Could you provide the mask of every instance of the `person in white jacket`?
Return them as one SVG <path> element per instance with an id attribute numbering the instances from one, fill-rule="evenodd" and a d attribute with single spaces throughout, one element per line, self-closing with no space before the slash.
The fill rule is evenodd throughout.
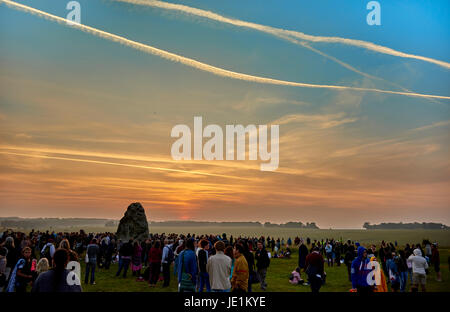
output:
<path id="1" fill-rule="evenodd" d="M 413 254 L 406 260 L 411 264 L 413 276 L 412 274 L 412 283 L 411 290 L 416 293 L 420 284 L 423 292 L 427 291 L 425 287 L 426 283 L 426 271 L 428 268 L 428 264 L 426 260 L 422 255 L 421 249 L 414 249 Z"/>
<path id="2" fill-rule="evenodd" d="M 210 257 L 207 262 L 206 269 L 209 276 L 210 287 L 213 292 L 229 292 L 231 287 L 230 279 L 232 262 L 231 258 L 224 254 L 225 244 L 221 241 L 217 241 L 214 246 L 216 254 Z"/>

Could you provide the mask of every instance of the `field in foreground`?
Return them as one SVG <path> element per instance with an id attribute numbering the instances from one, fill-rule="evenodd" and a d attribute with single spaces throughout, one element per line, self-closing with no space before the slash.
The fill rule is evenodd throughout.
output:
<path id="1" fill-rule="evenodd" d="M 171 280 L 170 287 L 166 288 L 162 288 L 162 282 L 158 282 L 157 286 L 153 288 L 149 287 L 148 282 L 138 282 L 135 277 L 131 276 L 130 270 L 126 278 L 121 277 L 114 277 L 117 270 L 117 264 L 113 264 L 109 270 L 100 269 L 96 271 L 96 285 L 90 285 L 82 284 L 83 291 L 94 292 L 155 292 L 166 291 L 173 292 L 177 291 L 176 277 L 171 273 Z M 289 259 L 271 259 L 271 264 L 267 273 L 267 280 L 268 286 L 267 291 L 272 292 L 310 292 L 309 286 L 294 286 L 289 283 L 289 274 L 297 267 L 298 255 L 297 250 L 293 250 L 293 256 Z M 352 284 L 348 281 L 347 272 L 345 265 L 329 267 L 325 266 L 325 270 L 327 274 L 327 281 L 320 291 L 327 292 L 348 292 Z M 427 277 L 427 291 L 450 292 L 450 277 L 448 263 L 448 258 L 450 254 L 450 249 L 440 249 L 441 259 L 442 282 L 435 281 L 435 273 L 433 269 L 430 269 L 430 273 Z M 253 291 L 258 292 L 261 290 L 258 284 L 253 284 Z M 84 264 L 82 264 L 82 277 L 84 280 Z M 410 285 L 408 281 L 407 291 Z M 304 272 L 301 277 L 305 278 Z M 171 271 L 173 274 L 173 265 Z"/>

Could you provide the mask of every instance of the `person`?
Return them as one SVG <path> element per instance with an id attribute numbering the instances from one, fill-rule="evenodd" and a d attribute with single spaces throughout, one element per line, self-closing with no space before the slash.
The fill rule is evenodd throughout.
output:
<path id="1" fill-rule="evenodd" d="M 178 292 L 195 292 L 197 277 L 198 273 L 197 260 L 196 260 L 194 240 L 192 239 L 187 239 L 184 250 L 180 252 L 176 260 L 177 264 L 178 282 Z"/>
<path id="2" fill-rule="evenodd" d="M 374 275 L 374 279 L 373 292 L 386 292 L 388 291 L 387 284 L 384 272 L 380 264 L 375 256 L 370 257 L 370 262 L 369 264 L 377 263 L 378 270 L 378 271 L 379 272 L 374 274 L 379 274 L 379 281 Z M 376 270 L 377 268 L 374 266 L 372 266 L 372 270 Z"/>
<path id="3" fill-rule="evenodd" d="M 427 291 L 426 290 L 426 271 L 428 268 L 428 264 L 426 260 L 422 255 L 421 249 L 415 248 L 412 255 L 406 260 L 411 263 L 412 267 L 412 279 L 411 292 L 418 292 L 418 285 L 420 284 L 423 292 Z"/>
<path id="4" fill-rule="evenodd" d="M 185 248 L 185 240 L 183 236 L 181 236 L 181 238 L 173 244 L 175 245 L 174 250 L 174 258 L 175 256 L 174 263 L 174 275 L 177 275 L 178 273 L 177 263 L 178 264 L 177 258 L 178 260 L 178 256 Z"/>
<path id="5" fill-rule="evenodd" d="M 370 261 L 367 257 L 367 250 L 363 246 L 359 246 L 357 250 L 357 257 L 352 261 L 351 268 L 351 272 L 352 288 L 357 290 L 358 293 L 369 293 L 373 292 L 373 287 L 368 282 L 368 274 L 373 270 L 368 265 Z"/>
<path id="6" fill-rule="evenodd" d="M 400 292 L 405 292 L 408 276 L 408 267 L 406 261 L 405 251 L 403 250 L 399 250 L 399 254 L 397 260 L 396 258 L 397 266 L 399 271 L 400 287 Z"/>
<path id="7" fill-rule="evenodd" d="M 78 257 L 77 253 L 70 248 L 70 243 L 67 238 L 66 238 L 62 240 L 59 245 L 59 248 L 62 248 L 67 250 L 69 255 L 69 262 L 72 261 L 78 261 Z M 49 261 L 48 263 L 50 263 Z"/>
<path id="8" fill-rule="evenodd" d="M 336 243 L 333 250 L 334 250 L 335 259 L 335 263 L 340 267 L 341 263 L 341 258 L 342 246 L 341 242 L 336 242 Z"/>
<path id="9" fill-rule="evenodd" d="M 9 236 L 8 236 L 5 241 L 4 246 L 7 250 L 6 260 L 7 258 L 7 260 L 5 272 L 6 280 L 7 282 L 10 278 L 11 272 L 12 272 L 18 260 L 18 256 L 19 256 L 16 249 L 13 237 Z"/>
<path id="10" fill-rule="evenodd" d="M 307 247 L 304 242 L 302 238 L 300 241 L 299 251 L 299 255 L 298 266 L 300 269 L 299 275 L 300 274 L 301 276 L 301 271 L 306 269 L 306 258 L 309 252 Z"/>
<path id="11" fill-rule="evenodd" d="M 427 259 L 431 259 L 432 255 L 432 248 L 431 244 L 429 240 L 424 240 L 423 243 L 425 246 L 425 256 L 429 258 Z"/>
<path id="12" fill-rule="evenodd" d="M 439 251 L 437 245 L 437 243 L 433 243 L 431 246 L 432 250 L 431 260 L 431 264 L 433 264 L 435 272 L 436 272 L 436 281 L 440 282 L 442 281 L 440 269 L 440 256 Z"/>
<path id="13" fill-rule="evenodd" d="M 235 261 L 233 273 L 231 283 L 232 292 L 241 293 L 247 292 L 249 283 L 248 284 L 249 278 L 249 266 L 244 254 L 245 251 L 243 246 L 240 244 L 236 244 L 234 248 L 234 255 Z"/>
<path id="14" fill-rule="evenodd" d="M 348 278 L 350 282 L 352 281 L 351 276 L 351 267 L 352 263 L 355 258 L 355 252 L 354 247 L 353 245 L 349 245 L 347 248 L 347 250 L 344 257 L 344 264 L 346 265 L 347 269 Z"/>
<path id="15" fill-rule="evenodd" d="M 105 259 L 104 268 L 107 270 L 109 270 L 113 257 L 113 256 L 116 251 L 116 241 L 115 239 L 111 239 L 108 243 L 105 252 Z"/>
<path id="16" fill-rule="evenodd" d="M 314 247 L 311 253 L 306 257 L 306 261 L 305 263 L 307 268 L 306 271 L 308 278 L 311 290 L 314 293 L 318 293 L 323 283 L 324 273 L 324 261 L 323 257 L 320 253 L 318 247 Z"/>
<path id="17" fill-rule="evenodd" d="M 408 276 L 408 278 L 411 285 L 412 283 L 412 264 L 408 259 L 412 254 L 413 256 L 413 248 L 408 245 L 410 244 L 406 244 L 405 251 L 405 257 L 407 266 Z"/>
<path id="18" fill-rule="evenodd" d="M 266 290 L 267 286 L 266 280 L 265 282 L 267 270 L 270 264 L 270 259 L 266 250 L 263 244 L 259 241 L 257 244 L 257 250 L 255 254 L 256 265 L 258 277 L 260 282 L 260 286 L 262 290 Z"/>
<path id="19" fill-rule="evenodd" d="M 302 279 L 300 274 L 301 270 L 298 266 L 291 274 L 289 279 L 289 283 L 293 284 L 294 285 L 302 285 L 304 284 L 304 280 Z"/>
<path id="20" fill-rule="evenodd" d="M 291 254 L 291 250 L 289 246 L 287 244 L 286 247 L 285 251 L 283 255 L 284 258 L 290 258 Z"/>
<path id="21" fill-rule="evenodd" d="M 22 251 L 22 257 L 17 263 L 15 267 L 10 276 L 8 285 L 7 292 L 26 292 L 27 286 L 32 283 L 33 279 L 31 268 L 32 264 L 31 253 L 31 248 L 25 246 Z"/>
<path id="22" fill-rule="evenodd" d="M 141 275 L 142 263 L 142 248 L 138 241 L 134 242 L 132 259 L 131 263 L 132 275 L 137 277 L 139 281 L 140 280 L 142 279 Z"/>
<path id="23" fill-rule="evenodd" d="M 208 273 L 212 292 L 229 292 L 231 287 L 230 278 L 231 271 L 232 267 L 232 259 L 224 254 L 225 247 L 225 243 L 222 241 L 217 241 L 214 245 L 214 247 L 216 254 L 210 257 L 205 268 Z"/>
<path id="24" fill-rule="evenodd" d="M 328 267 L 333 266 L 333 253 L 332 255 L 333 246 L 329 243 L 331 242 L 327 242 L 325 247 L 326 257 L 327 259 L 327 263 Z"/>
<path id="25" fill-rule="evenodd" d="M 235 261 L 233 247 L 231 246 L 227 246 L 224 251 L 224 254 L 230 258 L 232 262 L 231 263 L 231 270 L 229 278 L 231 280 L 234 268 Z"/>
<path id="26" fill-rule="evenodd" d="M 97 265 L 97 259 L 99 252 L 99 247 L 97 244 L 97 239 L 93 238 L 90 243 L 87 247 L 86 254 L 86 258 L 88 261 L 86 264 L 85 279 L 84 283 L 88 285 L 89 277 L 89 273 L 90 275 L 90 283 L 91 285 L 95 285 L 95 269 Z"/>
<path id="27" fill-rule="evenodd" d="M 173 243 L 167 239 L 164 240 L 164 245 L 162 255 L 162 269 L 164 281 L 163 283 L 163 287 L 168 287 L 170 284 L 170 266 L 174 259 Z"/>
<path id="28" fill-rule="evenodd" d="M 123 278 L 126 278 L 126 275 L 131 261 L 131 257 L 133 253 L 132 239 L 131 238 L 128 242 L 123 244 L 119 249 L 119 256 L 120 254 L 119 261 L 119 267 L 116 276 L 119 276 L 123 268 Z"/>
<path id="29" fill-rule="evenodd" d="M 258 277 L 255 271 L 254 255 L 253 254 L 249 249 L 249 245 L 247 241 L 240 241 L 240 245 L 242 246 L 244 251 L 243 255 L 248 265 L 248 269 L 249 277 L 247 285 L 247 290 L 248 292 L 252 292 L 252 283 L 254 283 L 258 282 Z"/>
<path id="30" fill-rule="evenodd" d="M 36 271 L 37 277 L 42 273 L 43 273 L 49 270 L 50 267 L 47 258 L 41 258 L 37 264 L 36 267 Z"/>
<path id="31" fill-rule="evenodd" d="M 42 257 L 46 257 L 48 259 L 49 263 L 51 262 L 55 251 L 55 247 L 53 243 L 53 238 L 49 238 L 47 241 L 47 242 L 43 247 L 41 251 L 41 255 Z"/>
<path id="32" fill-rule="evenodd" d="M 0 293 L 4 291 L 3 290 L 6 285 L 6 266 L 7 260 L 6 258 L 8 250 L 4 247 L 0 247 Z"/>
<path id="33" fill-rule="evenodd" d="M 162 253 L 162 252 L 159 240 L 156 240 L 151 248 L 149 253 L 150 271 L 150 278 L 149 283 L 150 287 L 154 287 L 158 281 L 161 267 Z"/>
<path id="34" fill-rule="evenodd" d="M 198 292 L 202 292 L 204 287 L 206 287 L 206 291 L 209 292 L 211 291 L 209 277 L 206 267 L 207 265 L 208 259 L 209 241 L 204 239 L 202 239 L 199 244 L 199 247 L 197 251 L 198 262 L 199 274 L 199 287 Z"/>
<path id="35" fill-rule="evenodd" d="M 398 259 L 398 257 L 395 252 L 392 252 L 392 253 L 391 257 L 387 260 L 386 264 L 387 270 L 389 274 L 389 280 L 391 285 L 391 289 L 393 292 L 397 292 L 400 288 L 400 273 L 397 265 Z"/>
<path id="36" fill-rule="evenodd" d="M 39 275 L 34 283 L 32 288 L 32 292 L 38 293 L 43 292 L 81 292 L 82 290 L 77 274 L 74 273 L 66 269 L 66 267 L 69 261 L 69 255 L 66 249 L 57 249 L 54 254 L 53 259 L 53 268 L 47 271 L 40 274 Z M 67 281 L 74 281 L 70 283 Z M 69 277 L 69 273 L 71 276 Z"/>

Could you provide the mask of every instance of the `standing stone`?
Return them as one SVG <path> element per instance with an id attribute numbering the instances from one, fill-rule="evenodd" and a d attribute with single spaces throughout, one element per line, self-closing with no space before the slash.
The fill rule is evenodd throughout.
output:
<path id="1" fill-rule="evenodd" d="M 149 237 L 149 233 L 148 224 L 144 208 L 140 203 L 133 203 L 128 206 L 127 210 L 124 215 L 119 224 L 116 235 L 123 241 L 128 241 L 126 240 L 133 239 L 144 240 Z"/>

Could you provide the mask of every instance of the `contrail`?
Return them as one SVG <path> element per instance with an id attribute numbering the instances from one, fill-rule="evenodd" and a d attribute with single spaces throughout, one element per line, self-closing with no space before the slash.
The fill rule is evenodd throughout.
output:
<path id="1" fill-rule="evenodd" d="M 435 64 L 450 70 L 450 63 L 431 58 L 402 52 L 366 41 L 339 37 L 320 36 L 308 35 L 299 31 L 287 30 L 259 24 L 226 17 L 213 12 L 191 7 L 184 5 L 152 0 L 114 0 L 117 1 L 140 5 L 148 6 L 177 11 L 185 13 L 240 27 L 248 28 L 271 34 L 281 38 L 285 35 L 312 42 L 337 43 L 354 46 L 381 53 L 398 57 L 415 59 Z"/>
<path id="2" fill-rule="evenodd" d="M 66 157 L 32 154 L 18 153 L 14 152 L 0 151 L 0 154 L 28 157 L 46 159 L 50 159 L 70 161 L 77 162 L 89 163 L 98 164 L 118 166 L 128 167 L 142 169 L 161 171 L 181 173 L 197 175 L 211 176 L 228 178 L 235 179 L 245 179 L 245 178 L 234 176 L 215 174 L 196 171 L 183 170 L 179 169 L 174 169 L 161 167 L 157 167 L 142 165 L 138 165 L 122 163 L 93 160 Z"/>
<path id="3" fill-rule="evenodd" d="M 294 82 L 263 77 L 250 75 L 232 71 L 217 67 L 166 51 L 110 33 L 88 26 L 71 22 L 63 18 L 31 7 L 8 0 L 0 0 L 8 6 L 58 23 L 64 25 L 75 28 L 87 33 L 128 46 L 141 51 L 175 62 L 180 63 L 193 68 L 220 76 L 240 80 L 265 84 L 284 86 L 302 87 L 323 89 L 346 90 L 381 93 L 386 94 L 403 95 L 413 97 L 445 99 L 450 99 L 449 96 L 432 95 L 426 94 L 385 90 L 379 89 L 332 85 L 323 85 L 306 83 Z"/>
<path id="4" fill-rule="evenodd" d="M 365 73 L 346 63 L 311 46 L 306 42 L 295 39 L 286 34 L 278 33 L 277 28 L 261 25 L 224 17 L 213 12 L 182 5 L 152 0 L 115 0 L 115 1 L 131 3 L 137 5 L 150 6 L 170 10 L 175 10 L 189 15 L 193 15 L 236 26 L 245 27 L 271 34 L 277 37 L 288 41 L 296 45 L 303 47 L 332 61 L 351 71 L 352 71 L 364 77 L 374 80 L 379 80 L 401 89 L 402 91 L 411 93 L 412 91 L 402 86 L 395 83 L 379 77 Z M 428 100 L 432 102 L 440 103 L 438 100 L 429 98 Z M 253 24 L 253 27 L 248 26 Z"/>

